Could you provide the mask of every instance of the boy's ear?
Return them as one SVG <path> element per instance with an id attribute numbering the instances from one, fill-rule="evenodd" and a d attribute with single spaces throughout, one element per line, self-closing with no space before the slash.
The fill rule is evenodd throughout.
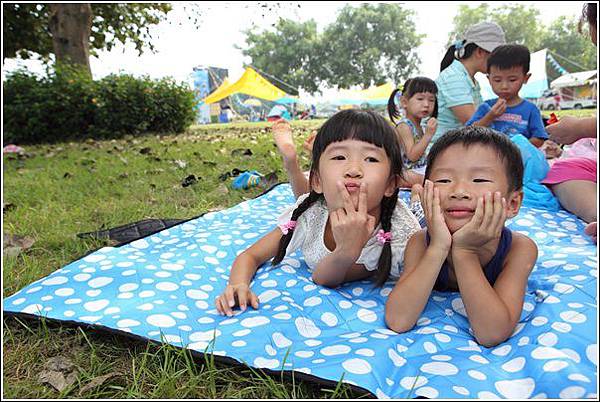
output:
<path id="1" fill-rule="evenodd" d="M 515 217 L 518 213 L 522 204 L 524 193 L 521 189 L 520 191 L 514 191 L 509 194 L 507 201 L 507 218 L 511 218 Z"/>
<path id="2" fill-rule="evenodd" d="M 526 84 L 531 76 L 531 73 L 527 73 L 525 76 L 523 83 Z"/>

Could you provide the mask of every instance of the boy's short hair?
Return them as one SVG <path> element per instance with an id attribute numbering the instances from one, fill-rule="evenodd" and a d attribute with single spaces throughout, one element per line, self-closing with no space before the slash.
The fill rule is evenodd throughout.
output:
<path id="1" fill-rule="evenodd" d="M 523 74 L 528 74 L 530 67 L 530 54 L 529 50 L 526 46 L 515 44 L 500 45 L 491 53 L 488 59 L 487 64 L 488 74 L 491 67 L 494 66 L 501 70 L 509 69 L 513 67 L 520 66 L 523 68 Z"/>
<path id="2" fill-rule="evenodd" d="M 427 157 L 427 165 L 425 175 L 425 179 L 429 178 L 432 169 L 438 156 L 445 150 L 451 146 L 456 144 L 460 144 L 466 147 L 478 144 L 494 149 L 505 166 L 505 170 L 509 185 L 509 191 L 520 191 L 523 186 L 523 182 L 524 168 L 520 150 L 509 138 L 509 137 L 490 128 L 478 126 L 469 126 L 457 129 L 450 130 L 439 138 L 433 145 L 430 150 Z M 456 165 L 460 164 L 459 160 Z"/>

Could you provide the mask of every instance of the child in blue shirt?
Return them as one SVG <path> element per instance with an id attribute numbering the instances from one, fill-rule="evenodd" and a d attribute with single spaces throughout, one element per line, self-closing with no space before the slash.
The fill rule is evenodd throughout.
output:
<path id="1" fill-rule="evenodd" d="M 540 147 L 548 137 L 538 108 L 532 103 L 519 97 L 520 88 L 529 80 L 530 56 L 528 48 L 521 45 L 510 44 L 497 47 L 491 54 L 488 60 L 488 78 L 493 91 L 499 98 L 486 101 L 479 106 L 475 113 L 466 124 L 468 126 L 473 125 L 490 127 L 511 137 L 517 134 L 523 134 L 535 147 Z"/>

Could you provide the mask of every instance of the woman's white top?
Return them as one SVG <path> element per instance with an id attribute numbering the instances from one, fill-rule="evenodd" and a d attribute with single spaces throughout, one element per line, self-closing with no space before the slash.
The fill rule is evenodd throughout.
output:
<path id="1" fill-rule="evenodd" d="M 321 260 L 333 251 L 328 250 L 324 242 L 324 234 L 329 215 L 325 200 L 321 199 L 312 204 L 298 219 L 290 242 L 286 251 L 286 256 L 300 249 L 309 268 L 314 269 Z M 405 247 L 412 234 L 421 229 L 418 221 L 404 201 L 398 199 L 392 218 L 391 230 L 392 234 L 391 246 L 392 256 L 390 276 L 397 279 L 401 273 Z M 381 224 L 378 224 L 363 249 L 356 263 L 364 265 L 367 270 L 372 271 L 377 270 L 379 258 L 384 245 L 376 240 L 376 234 L 381 228 Z M 309 194 L 301 195 L 295 204 L 282 213 L 277 222 L 280 227 L 289 221 L 293 212 Z"/>

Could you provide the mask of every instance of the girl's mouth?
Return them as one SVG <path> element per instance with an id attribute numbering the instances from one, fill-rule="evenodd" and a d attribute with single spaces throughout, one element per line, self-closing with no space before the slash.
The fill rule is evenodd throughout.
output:
<path id="1" fill-rule="evenodd" d="M 346 183 L 345 186 L 349 193 L 358 192 L 360 189 L 360 184 L 358 183 Z"/>

